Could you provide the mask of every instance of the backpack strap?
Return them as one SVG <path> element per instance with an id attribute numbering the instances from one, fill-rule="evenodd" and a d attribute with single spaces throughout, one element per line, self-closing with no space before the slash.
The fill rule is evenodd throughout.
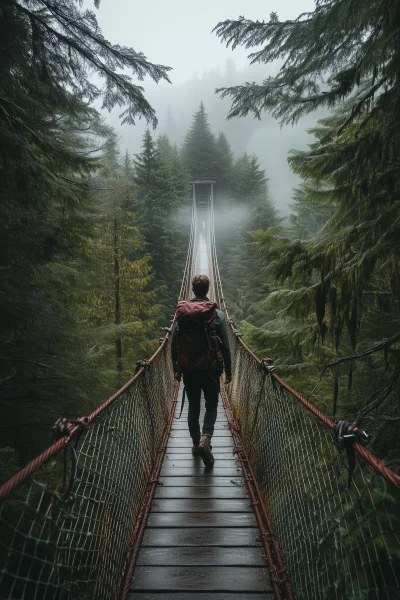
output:
<path id="1" fill-rule="evenodd" d="M 183 390 L 182 398 L 181 403 L 181 408 L 180 412 L 179 417 L 175 417 L 176 419 L 180 419 L 182 415 L 183 410 L 185 402 L 186 391 L 186 387 L 184 387 Z"/>

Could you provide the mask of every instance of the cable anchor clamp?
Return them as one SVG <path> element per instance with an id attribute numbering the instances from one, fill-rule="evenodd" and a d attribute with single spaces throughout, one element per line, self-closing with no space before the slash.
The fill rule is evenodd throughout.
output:
<path id="1" fill-rule="evenodd" d="M 88 417 L 82 417 L 75 420 L 70 420 L 66 418 L 60 417 L 56 422 L 52 428 L 53 434 L 56 440 L 58 440 L 64 437 L 69 436 L 74 426 L 79 426 L 82 430 L 87 428 L 88 422 Z"/>
<path id="2" fill-rule="evenodd" d="M 275 367 L 273 364 L 273 359 L 271 358 L 263 358 L 260 365 L 261 369 L 267 374 L 270 375 L 275 371 Z"/>
<path id="3" fill-rule="evenodd" d="M 354 445 L 354 442 L 358 442 L 364 445 L 368 442 L 369 438 L 368 434 L 363 430 L 359 429 L 354 423 L 346 421 L 334 420 L 335 425 L 332 430 L 332 434 L 333 440 L 339 451 L 341 454 L 350 445 Z"/>
<path id="4" fill-rule="evenodd" d="M 341 454 L 346 452 L 348 463 L 348 489 L 350 489 L 356 465 L 356 460 L 354 447 L 354 443 L 357 442 L 364 445 L 368 442 L 369 438 L 368 434 L 364 431 L 358 428 L 354 423 L 346 421 L 334 420 L 335 424 L 331 431 L 333 441 Z"/>
<path id="5" fill-rule="evenodd" d="M 136 362 L 136 366 L 135 373 L 136 373 L 142 368 L 146 369 L 151 367 L 151 362 L 147 360 L 137 360 Z"/>

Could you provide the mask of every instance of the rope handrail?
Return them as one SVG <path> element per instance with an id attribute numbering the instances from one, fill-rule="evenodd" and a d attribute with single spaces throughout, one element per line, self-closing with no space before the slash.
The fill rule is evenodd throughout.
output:
<path id="1" fill-rule="evenodd" d="M 46 462 L 51 458 L 58 454 L 73 440 L 78 436 L 82 429 L 82 424 L 76 424 L 71 427 L 68 434 L 55 442 L 33 460 L 29 462 L 17 473 L 13 476 L 0 487 L 0 501 L 5 499 L 13 490 L 16 487 L 23 482 Z M 142 376 L 146 369 L 145 367 L 140 367 L 136 374 L 116 392 L 98 407 L 87 417 L 78 418 L 77 421 L 81 421 L 87 427 L 102 413 L 119 398 Z M 149 358 L 148 362 L 152 364 L 160 353 L 167 342 L 170 332 L 167 332 L 162 343 L 153 355 Z"/>
<path id="2" fill-rule="evenodd" d="M 354 445 L 354 449 L 361 458 L 366 461 L 390 484 L 397 488 L 400 488 L 400 476 L 393 471 L 361 444 L 355 440 Z M 280 377 L 273 371 L 270 376 L 305 408 L 324 424 L 332 430 L 335 428 L 335 423 L 332 419 L 325 415 L 308 400 L 290 386 Z M 222 284 L 219 271 L 215 241 L 215 236 L 213 214 L 213 206 L 211 212 L 211 232 L 213 259 L 220 305 L 222 304 L 229 326 L 234 334 L 236 330 L 230 317 L 225 299 L 223 295 Z M 262 361 L 246 344 L 241 337 L 234 335 L 237 342 L 260 367 L 262 365 Z"/>

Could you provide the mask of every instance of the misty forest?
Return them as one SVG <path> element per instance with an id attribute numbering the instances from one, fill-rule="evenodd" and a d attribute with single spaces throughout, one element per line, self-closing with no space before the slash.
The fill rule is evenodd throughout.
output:
<path id="1" fill-rule="evenodd" d="M 249 66 L 238 68 L 230 57 L 224 69 L 211 69 L 183 85 L 170 84 L 174 66 L 148 61 L 153 39 L 149 30 L 148 48 L 134 49 L 106 39 L 97 20 L 103 5 L 66 0 L 4 0 L 0 6 L 0 210 L 0 482 L 4 482 L 52 442 L 52 427 L 59 417 L 75 418 L 89 413 L 135 374 L 136 362 L 154 353 L 175 310 L 188 248 L 192 205 L 191 174 L 214 174 L 215 233 L 219 267 L 229 313 L 247 346 L 259 357 L 272 357 L 276 372 L 327 416 L 356 423 L 369 434 L 368 448 L 396 473 L 400 465 L 399 407 L 400 403 L 400 3 L 394 0 L 316 0 L 312 11 L 302 14 L 300 1 L 292 20 L 280 20 L 278 13 L 259 14 L 259 22 L 241 17 L 215 22 L 212 36 L 230 50 L 245 49 Z M 276 154 L 284 167 L 277 172 Z"/>
<path id="2" fill-rule="evenodd" d="M 191 123 L 180 132 L 173 105 L 166 107 L 165 125 L 159 134 L 156 115 L 140 87 L 118 71 L 123 67 L 140 78 L 167 79 L 170 68 L 150 63 L 133 49 L 110 45 L 99 31 L 93 11 L 84 11 L 72 1 L 49 3 L 6 2 L 1 9 L 1 188 L 1 381 L 2 479 L 50 441 L 51 424 L 62 414 L 85 414 L 133 374 L 136 359 L 148 356 L 157 345 L 160 332 L 174 310 L 187 248 L 190 219 L 190 172 L 215 172 L 216 235 L 220 266 L 231 314 L 249 345 L 259 356 L 271 356 L 280 373 L 327 413 L 360 422 L 373 436 L 374 449 L 391 463 L 399 461 L 398 416 L 400 365 L 398 163 L 399 12 L 396 3 L 319 2 L 307 22 L 280 23 L 276 13 L 263 25 L 241 19 L 219 23 L 215 32 L 227 45 L 264 46 L 249 56 L 259 66 L 289 55 L 277 76 L 255 83 L 227 84 L 241 75 L 231 65 L 221 77 L 205 76 L 209 84 L 227 83 L 218 93 L 229 100 L 229 121 L 213 99 L 213 128 L 197 82 L 198 104 Z M 291 212 L 282 215 L 269 189 L 269 169 L 261 167 L 257 154 L 239 151 L 240 143 L 257 128 L 257 118 L 266 110 L 282 124 L 296 123 L 300 117 L 326 109 L 324 118 L 309 121 L 307 150 L 290 149 L 287 162 L 300 180 L 287 199 Z M 139 137 L 135 155 L 120 147 L 117 128 L 112 128 L 101 115 L 115 106 L 124 105 L 121 122 L 132 127 L 142 116 L 149 126 Z M 92 102 L 100 97 L 103 111 L 95 110 Z M 319 82 L 322 72 L 330 74 L 323 86 Z M 343 18 L 348 25 L 345 31 L 336 24 Z M 270 144 L 266 126 L 263 143 Z"/>

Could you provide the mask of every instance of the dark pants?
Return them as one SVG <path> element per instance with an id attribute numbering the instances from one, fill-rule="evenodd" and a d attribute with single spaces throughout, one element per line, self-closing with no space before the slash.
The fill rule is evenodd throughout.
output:
<path id="1" fill-rule="evenodd" d="M 188 425 L 190 434 L 195 445 L 199 443 L 201 435 L 199 422 L 201 397 L 201 393 L 203 390 L 205 401 L 205 406 L 206 410 L 204 418 L 202 433 L 212 436 L 217 416 L 217 410 L 220 387 L 220 375 L 207 372 L 198 371 L 198 372 L 183 373 L 183 382 L 185 386 L 189 406 L 188 415 Z"/>

